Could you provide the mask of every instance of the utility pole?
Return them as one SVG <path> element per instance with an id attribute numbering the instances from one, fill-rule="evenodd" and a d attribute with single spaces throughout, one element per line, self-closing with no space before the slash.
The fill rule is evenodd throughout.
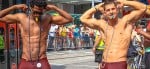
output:
<path id="1" fill-rule="evenodd" d="M 92 0 L 92 4 L 91 8 L 93 8 L 95 4 L 93 3 L 95 3 L 94 0 Z M 92 17 L 94 18 L 94 14 Z"/>

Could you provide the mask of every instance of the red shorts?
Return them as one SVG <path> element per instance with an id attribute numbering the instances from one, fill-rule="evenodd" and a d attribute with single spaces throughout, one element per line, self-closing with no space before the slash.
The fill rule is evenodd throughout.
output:
<path id="1" fill-rule="evenodd" d="M 102 62 L 101 69 L 127 69 L 127 62 L 126 61 L 123 61 L 119 62 L 111 62 L 113 63 Z"/>
<path id="2" fill-rule="evenodd" d="M 19 66 L 19 68 L 17 69 L 38 69 L 40 68 L 37 68 L 37 61 L 31 61 L 33 62 L 29 61 L 24 60 L 26 59 L 21 59 Z M 42 58 L 44 59 L 40 59 L 39 61 L 41 64 L 42 65 L 40 69 L 47 69 L 51 69 L 50 64 L 48 62 L 47 58 Z"/>

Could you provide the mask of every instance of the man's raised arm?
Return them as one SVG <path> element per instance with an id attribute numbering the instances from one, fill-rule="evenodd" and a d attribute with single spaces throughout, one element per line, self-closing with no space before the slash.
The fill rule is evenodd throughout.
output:
<path id="1" fill-rule="evenodd" d="M 95 6 L 96 7 L 91 8 L 84 13 L 80 18 L 81 22 L 85 24 L 86 25 L 91 28 L 95 28 L 95 23 L 97 23 L 97 19 L 96 19 L 91 16 L 95 15 L 93 14 L 97 12 L 95 11 L 103 12 L 103 8 L 102 7 L 103 3 L 101 3 Z"/>
<path id="2" fill-rule="evenodd" d="M 127 16 L 125 19 L 126 19 L 130 22 L 133 23 L 137 21 L 139 18 L 140 20 L 140 16 L 141 18 L 144 13 L 145 13 L 146 9 L 146 5 L 137 1 L 129 1 L 117 0 L 121 2 L 122 2 L 124 6 L 129 6 L 135 9 L 128 15 Z"/>
<path id="3" fill-rule="evenodd" d="M 15 9 L 15 6 L 12 6 L 8 8 L 0 11 L 0 18 L 5 16 L 6 15 L 11 11 Z"/>
<path id="4" fill-rule="evenodd" d="M 47 5 L 47 9 L 49 10 L 53 10 L 57 12 L 59 15 L 57 16 L 53 16 L 52 19 L 52 23 L 61 25 L 64 24 L 68 23 L 73 21 L 73 19 L 71 15 L 65 11 L 53 5 Z"/>
<path id="5" fill-rule="evenodd" d="M 28 7 L 24 4 L 20 4 L 18 5 L 14 5 L 10 7 L 0 11 L 0 21 L 3 22 L 9 22 L 7 23 L 12 22 L 16 22 L 18 20 L 18 16 L 17 15 L 19 14 L 9 14 L 10 12 L 15 10 L 18 9 L 26 10 L 27 8 Z"/>
<path id="6" fill-rule="evenodd" d="M 24 10 L 28 7 L 24 4 L 19 4 L 21 5 L 14 5 L 10 7 L 0 11 L 0 18 L 3 17 L 8 14 L 12 11 L 17 10 L 15 9 L 20 9 L 20 8 Z"/>

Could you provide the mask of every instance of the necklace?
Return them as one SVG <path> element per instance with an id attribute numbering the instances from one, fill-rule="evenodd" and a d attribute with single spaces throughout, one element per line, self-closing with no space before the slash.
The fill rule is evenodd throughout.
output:
<path id="1" fill-rule="evenodd" d="M 36 19 L 36 21 L 39 21 L 40 25 L 39 23 L 40 27 L 39 25 L 40 29 L 39 36 L 39 47 L 38 54 L 37 65 L 36 63 L 37 68 L 41 68 L 42 66 L 42 65 L 39 60 L 40 58 L 40 48 L 41 44 L 40 46 L 41 42 L 41 32 L 43 29 L 41 27 L 41 20 Z M 29 42 L 29 46 L 28 44 L 29 47 L 29 49 L 30 59 L 33 66 L 34 64 L 32 58 L 31 50 L 30 41 L 30 36 L 31 34 L 30 33 L 30 15 L 28 21 L 29 19 L 28 23 L 29 21 L 29 26 L 28 24 L 29 28 L 29 40 L 28 38 Z"/>
<path id="2" fill-rule="evenodd" d="M 109 52 L 112 42 L 115 32 L 115 28 L 113 26 L 113 30 L 110 43 L 108 44 L 111 44 L 107 46 L 109 46 L 107 51 L 106 54 L 106 59 L 104 59 L 104 53 L 102 57 L 106 62 L 108 57 L 108 52 Z M 106 37 L 106 42 L 108 38 L 107 37 L 108 24 L 107 22 L 107 24 L 105 33 Z M 103 69 L 105 67 L 105 63 L 103 63 L 100 65 Z M 104 50 L 105 52 L 105 49 Z"/>
<path id="3" fill-rule="evenodd" d="M 28 34 L 29 32 L 28 36 L 29 35 L 28 41 L 29 39 L 29 43 L 28 44 L 30 45 L 28 45 L 30 57 L 31 62 L 33 65 L 32 58 L 31 52 L 30 39 L 30 17 L 31 19 L 30 15 L 29 13 L 28 17 L 28 21 L 29 25 L 28 23 L 29 28 L 28 32 L 29 30 Z"/>
<path id="4" fill-rule="evenodd" d="M 30 34 L 31 36 L 30 31 L 30 22 L 31 16 L 30 18 L 31 13 L 31 9 L 28 9 L 30 8 L 29 5 L 30 7 L 29 0 L 26 1 L 28 7 L 27 13 L 29 20 L 28 18 L 28 22 L 29 26 L 28 24 L 29 28 L 29 33 L 28 31 L 29 35 L 28 33 L 29 37 L 28 39 L 29 41 L 28 45 L 29 43 L 28 47 L 29 49 L 30 59 L 33 66 L 34 64 L 32 58 L 31 52 L 30 39 Z M 41 24 L 40 26 L 40 34 L 39 43 L 39 47 L 38 58 L 38 62 L 36 66 L 38 67 L 36 68 L 41 68 L 42 66 L 42 65 L 39 61 L 39 56 L 40 58 L 39 54 L 40 56 L 39 52 L 40 54 L 40 47 L 41 35 Z M 37 18 L 36 20 L 38 20 Z M 41 22 L 40 21 L 40 23 L 41 23 Z"/>
<path id="5" fill-rule="evenodd" d="M 39 23 L 40 27 L 39 25 L 40 28 L 39 37 L 40 35 L 39 40 L 39 44 L 38 57 L 37 64 L 37 68 L 41 68 L 42 66 L 42 64 L 40 62 L 40 54 L 41 42 L 41 33 L 43 29 L 41 23 L 41 17 L 39 17 L 39 21 L 40 25 Z"/>

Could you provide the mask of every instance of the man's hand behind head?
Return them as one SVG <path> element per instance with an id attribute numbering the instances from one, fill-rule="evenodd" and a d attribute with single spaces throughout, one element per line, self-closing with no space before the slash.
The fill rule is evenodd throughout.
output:
<path id="1" fill-rule="evenodd" d="M 14 5 L 16 9 L 20 9 L 24 11 L 26 11 L 28 7 L 26 6 L 28 5 L 22 4 L 17 4 L 19 5 Z"/>
<path id="2" fill-rule="evenodd" d="M 46 9 L 49 10 L 55 10 L 56 6 L 54 5 L 47 5 Z"/>
<path id="3" fill-rule="evenodd" d="M 94 7 L 103 13 L 104 12 L 104 8 L 103 7 L 104 3 L 101 3 L 97 5 Z"/>
<path id="4" fill-rule="evenodd" d="M 117 5 L 117 8 L 122 9 L 124 5 L 124 0 L 118 0 L 116 1 Z"/>

